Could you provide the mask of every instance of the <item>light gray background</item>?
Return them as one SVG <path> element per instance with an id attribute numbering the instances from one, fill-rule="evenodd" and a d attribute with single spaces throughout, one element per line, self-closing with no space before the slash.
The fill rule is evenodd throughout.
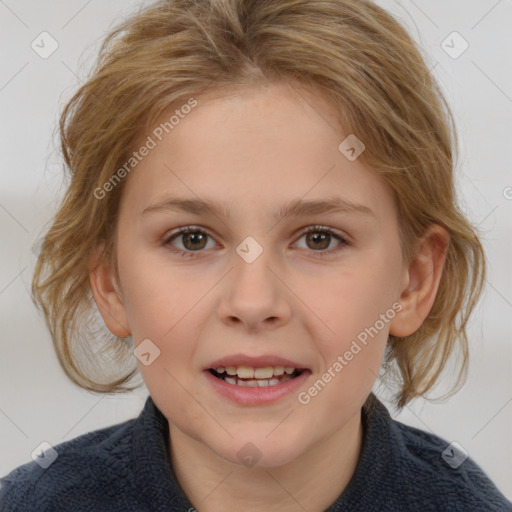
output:
<path id="1" fill-rule="evenodd" d="M 145 388 L 126 396 L 108 396 L 90 394 L 69 383 L 59 365 L 44 323 L 28 296 L 35 257 L 30 249 L 56 209 L 63 192 L 61 164 L 53 137 L 60 109 L 87 74 L 95 58 L 99 42 L 114 22 L 143 4 L 137 1 L 53 0 L 47 2 L 0 0 L 0 33 L 1 41 L 0 96 L 1 119 L 0 186 L 1 263 L 0 272 L 0 476 L 30 459 L 31 452 L 44 440 L 54 445 L 82 434 L 138 415 L 148 393 Z M 461 444 L 508 497 L 512 499 L 511 461 L 512 455 L 512 351 L 510 339 L 512 331 L 511 253 L 512 185 L 510 157 L 512 125 L 512 37 L 509 30 L 512 20 L 512 2 L 504 0 L 420 0 L 388 1 L 378 2 L 396 15 L 408 28 L 428 56 L 429 62 L 455 112 L 461 143 L 458 183 L 463 208 L 480 229 L 490 265 L 485 292 L 470 325 L 471 364 L 468 382 L 460 392 L 443 403 L 430 403 L 421 399 L 407 407 L 396 417 L 404 422 Z M 31 47 L 31 43 L 42 31 L 48 31 L 60 46 L 51 56 L 43 60 Z M 446 54 L 441 43 L 455 30 L 470 44 L 461 56 L 455 59 Z M 387 395 L 384 386 L 376 386 L 381 396 Z"/>

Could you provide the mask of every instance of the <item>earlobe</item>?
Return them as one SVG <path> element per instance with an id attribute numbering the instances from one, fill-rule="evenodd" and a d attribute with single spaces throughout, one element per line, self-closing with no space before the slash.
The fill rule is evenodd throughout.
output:
<path id="1" fill-rule="evenodd" d="M 114 273 L 109 263 L 101 256 L 105 245 L 102 243 L 95 249 L 88 262 L 90 282 L 92 292 L 99 311 L 107 327 L 114 336 L 123 338 L 129 336 L 131 332 L 128 326 L 128 320 L 122 298 L 120 294 Z"/>
<path id="2" fill-rule="evenodd" d="M 418 243 L 415 255 L 405 274 L 402 284 L 401 295 L 399 301 L 403 307 L 391 322 L 389 334 L 398 337 L 406 337 L 411 335 L 419 329 L 429 313 L 434 303 L 440 283 L 449 241 L 449 233 L 439 225 L 431 225 Z"/>

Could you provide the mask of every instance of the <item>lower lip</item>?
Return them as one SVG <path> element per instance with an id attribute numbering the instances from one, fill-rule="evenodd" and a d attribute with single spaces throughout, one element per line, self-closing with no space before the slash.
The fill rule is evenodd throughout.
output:
<path id="1" fill-rule="evenodd" d="M 309 370 L 305 370 L 298 376 L 285 382 L 273 386 L 261 387 L 243 387 L 228 383 L 216 377 L 210 371 L 206 370 L 204 372 L 206 377 L 216 391 L 222 396 L 232 401 L 241 405 L 260 405 L 275 402 L 297 390 L 307 379 L 311 373 Z"/>

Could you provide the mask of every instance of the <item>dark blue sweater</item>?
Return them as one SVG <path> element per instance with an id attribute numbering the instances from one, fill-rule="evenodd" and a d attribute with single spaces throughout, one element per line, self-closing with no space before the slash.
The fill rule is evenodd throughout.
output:
<path id="1" fill-rule="evenodd" d="M 0 480 L 0 511 L 5 512 L 128 512 L 167 511 L 186 512 L 194 509 L 176 480 L 170 460 L 167 421 L 149 396 L 139 417 L 110 427 L 88 433 L 54 447 L 59 457 L 45 470 L 33 461 L 17 468 Z M 436 436 L 393 420 L 383 404 L 371 393 L 362 410 L 364 438 L 361 456 L 355 472 L 348 486 L 327 512 L 409 511 L 413 512 L 448 511 L 475 512 L 494 512 L 512 511 L 512 505 L 473 461 L 468 457 L 459 465 L 457 450 L 447 449 L 449 443 Z"/>

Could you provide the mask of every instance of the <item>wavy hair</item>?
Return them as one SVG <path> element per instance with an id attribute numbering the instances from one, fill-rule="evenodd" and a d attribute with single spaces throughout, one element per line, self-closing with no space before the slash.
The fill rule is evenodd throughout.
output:
<path id="1" fill-rule="evenodd" d="M 466 377 L 468 360 L 467 321 L 481 293 L 485 276 L 485 257 L 477 232 L 457 205 L 454 177 L 457 137 L 452 113 L 421 52 L 408 33 L 393 16 L 369 0 L 259 0 L 165 0 L 149 5 L 116 26 L 104 39 L 94 71 L 64 107 L 59 121 L 61 148 L 69 180 L 66 192 L 42 243 L 32 282 L 32 299 L 43 312 L 62 368 L 73 382 L 89 391 L 111 393 L 128 391 L 137 372 L 131 344 L 106 332 L 98 317 L 89 282 L 88 258 L 100 242 L 105 243 L 103 255 L 117 269 L 114 233 L 123 183 L 122 179 L 101 201 L 95 194 L 130 157 L 135 141 L 161 114 L 206 90 L 228 95 L 237 87 L 253 86 L 263 81 L 286 81 L 310 86 L 335 102 L 347 133 L 359 134 L 367 148 L 359 158 L 391 186 L 399 216 L 400 238 L 404 260 L 410 263 L 416 242 L 431 224 L 439 224 L 451 235 L 441 281 L 433 307 L 419 330 L 407 338 L 389 337 L 383 368 L 400 382 L 394 403 L 400 408 L 418 396 L 424 396 L 434 386 L 452 353 L 459 349 L 457 386 Z"/>

